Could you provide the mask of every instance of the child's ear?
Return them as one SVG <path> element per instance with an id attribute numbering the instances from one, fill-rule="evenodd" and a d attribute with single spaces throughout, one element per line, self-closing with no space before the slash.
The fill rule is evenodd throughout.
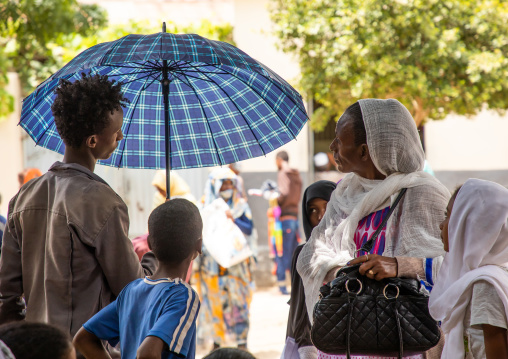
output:
<path id="1" fill-rule="evenodd" d="M 198 255 L 202 255 L 202 237 L 197 241 L 195 250 L 200 254 Z"/>
<path id="2" fill-rule="evenodd" d="M 148 235 L 147 240 L 148 247 L 151 251 L 152 250 L 151 241 L 150 235 Z"/>

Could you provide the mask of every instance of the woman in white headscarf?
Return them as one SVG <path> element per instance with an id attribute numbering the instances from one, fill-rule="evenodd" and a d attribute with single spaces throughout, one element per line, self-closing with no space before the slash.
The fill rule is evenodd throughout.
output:
<path id="1" fill-rule="evenodd" d="M 366 99 L 359 101 L 348 108 L 337 123 L 335 139 L 330 146 L 340 171 L 347 174 L 338 184 L 328 204 L 325 215 L 321 222 L 313 231 L 310 239 L 299 256 L 297 268 L 303 280 L 306 296 L 306 302 L 311 323 L 313 308 L 318 299 L 319 288 L 326 282 L 333 279 L 338 269 L 348 263 L 363 263 L 359 272 L 370 278 L 379 280 L 390 277 L 403 277 L 418 278 L 430 289 L 443 258 L 444 252 L 438 225 L 444 218 L 444 212 L 450 195 L 447 189 L 433 177 L 423 171 L 424 154 L 414 120 L 407 109 L 397 100 Z M 391 216 L 385 228 L 378 237 L 370 253 L 357 252 L 379 226 L 394 200 L 402 188 L 409 188 Z M 318 358 L 331 357 L 318 352 Z"/>
<path id="2" fill-rule="evenodd" d="M 466 358 L 508 358 L 507 318 L 508 312 L 508 190 L 500 185 L 492 182 L 475 179 L 469 179 L 451 199 L 447 209 L 447 216 L 441 225 L 444 247 L 447 252 L 429 301 L 430 314 L 437 320 L 442 321 L 442 329 L 446 336 L 443 358 L 464 358 L 464 336 L 468 338 L 469 352 Z"/>

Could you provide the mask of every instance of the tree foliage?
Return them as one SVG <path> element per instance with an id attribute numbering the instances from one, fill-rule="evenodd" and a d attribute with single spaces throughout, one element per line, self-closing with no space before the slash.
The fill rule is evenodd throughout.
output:
<path id="1" fill-rule="evenodd" d="M 91 47 L 103 42 L 113 41 L 129 34 L 150 34 L 160 32 L 162 28 L 162 21 L 156 26 L 147 21 L 135 21 L 131 20 L 125 24 L 118 24 L 109 26 L 100 30 L 89 36 L 85 36 L 78 34 L 73 34 L 61 37 L 58 42 L 51 45 L 53 52 L 58 54 L 61 59 L 60 67 L 69 61 L 81 52 Z M 214 24 L 206 20 L 204 20 L 197 24 L 191 24 L 184 26 L 170 22 L 166 22 L 166 31 L 169 33 L 195 33 L 210 39 L 233 43 L 233 27 L 229 24 Z"/>
<path id="2" fill-rule="evenodd" d="M 145 21 L 131 21 L 126 24 L 107 26 L 107 16 L 104 10 L 96 5 L 79 4 L 76 0 L 0 0 L 0 120 L 14 110 L 13 99 L 5 90 L 7 83 L 7 71 L 13 71 L 19 74 L 24 96 L 28 95 L 40 83 L 63 66 L 80 52 L 101 42 L 112 41 L 131 33 L 146 34 L 160 32 L 162 24 L 155 26 Z M 195 25 L 179 26 L 172 23 L 168 24 L 166 31 L 176 33 L 196 33 L 209 38 L 233 43 L 233 27 L 228 24 L 213 24 L 207 20 Z"/>
<path id="3" fill-rule="evenodd" d="M 7 106 L 0 106 L 0 116 L 4 116 L 13 110 L 12 99 L 4 89 L 7 82 L 7 70 L 19 73 L 23 94 L 27 94 L 39 83 L 58 69 L 58 60 L 51 50 L 50 44 L 65 35 L 74 33 L 89 35 L 105 25 L 107 21 L 106 13 L 96 5 L 88 5 L 80 4 L 75 0 L 3 0 L 0 4 L 0 68 L 1 72 L 0 85 L 0 104 L 11 104 Z"/>
<path id="4" fill-rule="evenodd" d="M 503 0 L 279 0 L 273 0 L 272 16 L 283 50 L 296 54 L 299 60 L 302 74 L 301 85 L 304 91 L 312 95 L 319 104 L 311 123 L 315 130 L 322 130 L 330 119 L 336 118 L 351 104 L 361 98 L 397 98 L 411 111 L 418 124 L 428 119 L 440 120 L 450 113 L 473 115 L 486 106 L 501 112 L 508 107 L 508 7 Z"/>

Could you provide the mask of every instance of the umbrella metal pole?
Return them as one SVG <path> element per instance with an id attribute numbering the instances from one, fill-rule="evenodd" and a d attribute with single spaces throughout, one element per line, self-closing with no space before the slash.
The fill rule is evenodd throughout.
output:
<path id="1" fill-rule="evenodd" d="M 166 168 L 166 199 L 170 199 L 170 170 L 171 166 L 170 149 L 170 135 L 169 112 L 169 84 L 170 82 L 168 76 L 168 61 L 163 59 L 163 78 L 161 82 L 162 84 L 163 90 L 164 112 L 165 142 Z M 164 21 L 162 31 L 164 34 L 166 31 L 166 24 Z"/>

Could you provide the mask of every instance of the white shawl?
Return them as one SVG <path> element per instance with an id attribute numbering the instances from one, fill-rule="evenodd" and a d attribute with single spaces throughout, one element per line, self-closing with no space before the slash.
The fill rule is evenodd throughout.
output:
<path id="1" fill-rule="evenodd" d="M 431 315 L 437 320 L 442 321 L 442 329 L 445 334 L 445 345 L 442 358 L 464 358 L 463 334 L 464 330 L 464 318 L 467 307 L 471 299 L 473 283 L 482 279 L 493 285 L 505 307 L 505 314 L 508 319 L 508 275 L 504 269 L 499 268 L 508 266 L 508 190 L 500 185 L 492 182 L 475 179 L 468 179 L 459 191 L 452 210 L 448 228 L 449 246 L 449 252 L 445 256 L 443 263 L 430 297 L 429 306 Z"/>
<path id="2" fill-rule="evenodd" d="M 432 176 L 422 171 L 424 164 L 424 154 L 414 120 L 407 109 L 397 100 L 366 99 L 359 101 L 366 130 L 369 152 L 374 164 L 379 171 L 387 176 L 384 180 L 369 180 L 352 173 L 348 174 L 337 186 L 328 204 L 324 218 L 314 230 L 308 242 L 302 250 L 297 263 L 297 269 L 302 278 L 305 290 L 307 307 L 311 323 L 314 304 L 318 299 L 319 290 L 328 271 L 335 267 L 345 265 L 354 255 L 355 247 L 353 238 L 359 221 L 367 215 L 391 204 L 402 187 L 409 189 L 388 222 L 384 255 L 389 256 L 405 256 L 425 258 L 432 258 L 444 255 L 443 247 L 439 235 L 439 224 L 442 220 L 449 196 L 449 191 Z"/>

